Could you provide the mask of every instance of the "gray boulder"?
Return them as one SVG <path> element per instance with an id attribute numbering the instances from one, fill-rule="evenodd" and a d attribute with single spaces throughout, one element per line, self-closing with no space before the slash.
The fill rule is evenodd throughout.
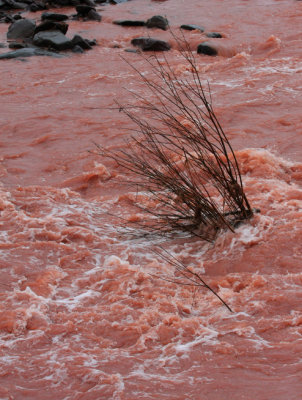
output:
<path id="1" fill-rule="evenodd" d="M 165 51 L 170 50 L 171 46 L 167 42 L 157 39 L 146 37 L 138 37 L 140 38 L 136 38 L 131 41 L 131 44 L 140 48 L 144 51 Z"/>
<path id="2" fill-rule="evenodd" d="M 33 43 L 37 46 L 39 47 L 43 47 L 52 48 L 58 50 L 64 50 L 71 49 L 73 46 L 71 40 L 66 37 L 61 31 L 53 30 L 55 31 L 41 31 L 35 34 L 33 39 Z"/>
<path id="3" fill-rule="evenodd" d="M 22 48 L 24 49 L 20 49 L 13 51 L 1 54 L 0 55 L 0 60 L 3 59 L 8 59 L 21 58 L 35 56 L 50 56 L 58 58 L 64 57 L 64 56 L 57 53 L 48 51 L 47 50 L 32 48 Z"/>
<path id="4" fill-rule="evenodd" d="M 146 26 L 149 28 L 159 28 L 163 30 L 167 30 L 168 26 L 168 21 L 165 17 L 158 15 L 152 17 L 146 21 Z"/>
<path id="5" fill-rule="evenodd" d="M 9 27 L 7 34 L 7 39 L 23 39 L 30 38 L 33 36 L 35 29 L 36 25 L 34 21 L 27 19 L 21 19 L 12 23 Z"/>
<path id="6" fill-rule="evenodd" d="M 43 12 L 41 16 L 42 21 L 46 20 L 57 21 L 63 21 L 68 19 L 69 18 L 68 15 L 56 13 L 48 12 Z"/>
<path id="7" fill-rule="evenodd" d="M 204 27 L 198 25 L 192 24 L 184 24 L 180 26 L 181 29 L 188 30 L 199 30 L 200 32 L 204 32 Z"/>
<path id="8" fill-rule="evenodd" d="M 217 49 L 211 45 L 211 44 L 207 42 L 202 42 L 204 43 L 199 44 L 197 48 L 197 53 L 202 54 L 203 54 L 211 56 L 216 56 L 218 53 Z"/>

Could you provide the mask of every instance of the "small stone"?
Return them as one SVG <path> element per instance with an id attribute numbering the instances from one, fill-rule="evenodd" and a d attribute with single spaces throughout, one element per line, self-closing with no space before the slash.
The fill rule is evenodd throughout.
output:
<path id="1" fill-rule="evenodd" d="M 33 36 L 35 29 L 36 26 L 34 21 L 27 19 L 21 19 L 12 23 L 9 27 L 7 34 L 7 38 L 10 39 L 21 39 L 30 38 Z"/>
<path id="2" fill-rule="evenodd" d="M 219 33 L 217 32 L 210 32 L 206 34 L 207 37 L 212 38 L 220 38 L 224 37 Z"/>
<path id="3" fill-rule="evenodd" d="M 70 49 L 73 47 L 70 39 L 69 39 L 60 31 L 41 31 L 37 33 L 36 33 L 33 39 L 33 43 L 37 46 L 41 47 L 45 47 L 52 48 L 58 50 L 65 50 Z"/>
<path id="4" fill-rule="evenodd" d="M 41 31 L 48 31 L 55 30 L 60 31 L 65 35 L 67 32 L 68 28 L 68 24 L 64 22 L 60 22 L 56 21 L 46 20 L 39 24 L 35 29 L 35 34 Z"/>
<path id="5" fill-rule="evenodd" d="M 83 16 L 83 17 L 87 15 L 90 12 L 88 11 L 95 10 L 96 12 L 95 8 L 89 5 L 84 4 L 80 4 L 75 7 L 77 12 L 79 16 Z"/>
<path id="6" fill-rule="evenodd" d="M 204 42 L 200 44 L 199 44 L 197 48 L 197 53 L 199 54 L 203 54 L 211 56 L 216 56 L 218 53 L 216 49 L 210 44 L 208 42 Z"/>
<path id="7" fill-rule="evenodd" d="M 159 28 L 163 30 L 167 30 L 169 24 L 167 19 L 165 17 L 158 15 L 152 17 L 146 21 L 146 26 L 149 28 Z"/>
<path id="8" fill-rule="evenodd" d="M 184 24 L 180 26 L 181 29 L 188 30 L 199 30 L 200 32 L 204 32 L 204 27 L 199 26 L 194 24 Z"/>
<path id="9" fill-rule="evenodd" d="M 43 12 L 41 16 L 42 21 L 46 20 L 57 21 L 63 21 L 68 19 L 68 15 L 56 13 L 48 12 Z"/>
<path id="10" fill-rule="evenodd" d="M 10 43 L 9 44 L 9 48 L 13 49 L 17 49 L 26 48 L 27 46 L 26 44 L 18 42 L 12 42 Z"/>
<path id="11" fill-rule="evenodd" d="M 22 49 L 18 49 L 14 51 L 9 52 L 0 54 L 0 59 L 12 59 L 22 57 L 20 58 L 35 56 L 50 56 L 58 58 L 61 58 L 65 56 L 54 52 L 47 51 L 47 50 L 32 48 L 24 48 Z"/>
<path id="12" fill-rule="evenodd" d="M 139 20 L 118 20 L 113 22 L 114 24 L 124 26 L 143 26 L 145 25 L 145 21 Z"/>
<path id="13" fill-rule="evenodd" d="M 78 45 L 75 45 L 72 50 L 73 53 L 79 53 L 77 54 L 84 53 L 84 51 L 82 47 Z"/>
<path id="14" fill-rule="evenodd" d="M 152 38 L 146 37 L 140 37 L 132 40 L 131 43 L 133 45 L 139 47 L 144 51 L 165 51 L 170 50 L 171 46 L 167 42 L 160 40 Z"/>
<path id="15" fill-rule="evenodd" d="M 84 50 L 88 50 L 92 48 L 88 41 L 81 37 L 80 35 L 76 34 L 71 41 L 71 42 L 74 47 L 79 46 Z"/>
<path id="16" fill-rule="evenodd" d="M 34 2 L 29 5 L 29 10 L 33 12 L 40 11 L 40 10 L 44 10 L 46 8 L 45 4 L 38 2 Z"/>
<path id="17" fill-rule="evenodd" d="M 99 21 L 100 23 L 101 19 L 101 15 L 95 10 L 93 9 L 88 12 L 86 17 L 90 20 Z"/>

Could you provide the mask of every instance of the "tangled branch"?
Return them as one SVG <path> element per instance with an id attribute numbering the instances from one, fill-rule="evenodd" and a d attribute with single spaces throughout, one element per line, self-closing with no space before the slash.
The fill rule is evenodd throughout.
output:
<path id="1" fill-rule="evenodd" d="M 151 78 L 142 73 L 132 64 L 125 60 L 137 73 L 148 92 L 143 95 L 132 92 L 137 105 L 129 106 L 117 103 L 117 106 L 137 127 L 127 149 L 112 151 L 99 148 L 102 154 L 116 161 L 118 165 L 124 168 L 135 177 L 134 183 L 154 201 L 155 207 L 139 205 L 140 209 L 148 213 L 151 217 L 146 220 L 145 227 L 163 233 L 181 230 L 197 236 L 207 241 L 214 241 L 218 231 L 228 229 L 232 231 L 242 221 L 249 219 L 253 213 L 243 189 L 242 180 L 236 156 L 228 139 L 214 112 L 209 86 L 205 89 L 202 84 L 196 60 L 186 41 L 173 36 L 188 67 L 189 73 L 183 78 L 178 77 L 169 62 L 166 55 L 161 55 L 161 59 L 155 54 L 144 58 L 152 73 Z"/>

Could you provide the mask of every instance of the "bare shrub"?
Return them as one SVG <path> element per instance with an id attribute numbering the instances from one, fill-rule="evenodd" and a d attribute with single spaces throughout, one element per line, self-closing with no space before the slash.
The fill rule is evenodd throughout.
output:
<path id="1" fill-rule="evenodd" d="M 245 194 L 237 160 L 231 145 L 214 112 L 209 85 L 205 88 L 202 84 L 196 60 L 186 41 L 173 36 L 177 41 L 180 52 L 188 66 L 188 73 L 179 79 L 168 60 L 168 55 L 153 55 L 144 58 L 153 76 L 147 77 L 132 64 L 128 63 L 137 73 L 143 82 L 147 92 L 143 95 L 131 91 L 136 106 L 117 104 L 120 111 L 124 112 L 137 127 L 126 150 L 111 151 L 99 148 L 102 154 L 116 161 L 118 165 L 123 167 L 135 177 L 134 183 L 152 199 L 156 205 L 152 207 L 137 205 L 151 216 L 144 222 L 144 227 L 164 234 L 168 232 L 181 230 L 197 236 L 207 241 L 213 241 L 218 231 L 225 229 L 233 230 L 241 222 L 251 217 L 253 213 Z"/>

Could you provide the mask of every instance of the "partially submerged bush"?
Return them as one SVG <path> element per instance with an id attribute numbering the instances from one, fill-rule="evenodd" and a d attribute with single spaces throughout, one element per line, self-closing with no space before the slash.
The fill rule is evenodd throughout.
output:
<path id="1" fill-rule="evenodd" d="M 114 160 L 120 165 L 137 177 L 135 184 L 155 201 L 156 207 L 138 206 L 152 216 L 146 220 L 145 227 L 163 233 L 181 230 L 195 235 L 207 241 L 212 241 L 219 230 L 226 229 L 233 231 L 237 224 L 251 217 L 253 213 L 243 189 L 241 176 L 237 160 L 231 145 L 224 132 L 213 110 L 209 86 L 203 87 L 195 58 L 187 42 L 174 37 L 177 41 L 181 53 L 188 66 L 188 75 L 182 79 L 177 76 L 165 55 L 160 56 L 162 60 L 155 54 L 145 58 L 153 76 L 148 78 L 131 64 L 148 90 L 143 96 L 133 92 L 137 106 L 118 105 L 119 110 L 124 112 L 138 127 L 128 150 L 110 151 L 101 149 L 102 153 Z"/>

